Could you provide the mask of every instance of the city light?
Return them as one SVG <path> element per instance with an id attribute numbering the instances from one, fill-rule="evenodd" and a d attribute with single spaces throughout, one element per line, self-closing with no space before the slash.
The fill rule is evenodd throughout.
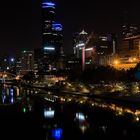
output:
<path id="1" fill-rule="evenodd" d="M 44 50 L 55 50 L 55 48 L 53 47 L 44 47 Z"/>
<path id="2" fill-rule="evenodd" d="M 42 8 L 56 8 L 53 6 L 42 6 Z"/>
<path id="3" fill-rule="evenodd" d="M 137 60 L 137 58 L 135 57 L 131 57 L 130 59 L 129 57 L 129 62 L 136 62 Z"/>
<path id="4" fill-rule="evenodd" d="M 10 95 L 13 96 L 14 95 L 14 91 L 11 87 L 10 91 Z"/>
<path id="5" fill-rule="evenodd" d="M 44 109 L 44 117 L 47 118 L 54 118 L 55 111 L 50 109 L 51 110 L 48 110 Z"/>
<path id="6" fill-rule="evenodd" d="M 55 6 L 55 3 L 49 2 L 44 2 L 41 4 L 51 6 Z"/>
<path id="7" fill-rule="evenodd" d="M 57 129 L 53 129 L 52 132 L 52 137 L 56 139 L 57 140 L 59 140 L 62 136 L 62 129 L 60 128 L 55 128 Z"/>
<path id="8" fill-rule="evenodd" d="M 62 25 L 57 23 L 53 24 L 52 25 L 52 30 L 58 31 L 62 31 Z"/>
<path id="9" fill-rule="evenodd" d="M 26 113 L 27 111 L 26 107 L 23 107 L 22 111 L 24 112 L 22 113 Z"/>
<path id="10" fill-rule="evenodd" d="M 11 68 L 8 67 L 5 69 L 9 70 Z"/>
<path id="11" fill-rule="evenodd" d="M 116 65 L 119 64 L 119 60 L 114 60 L 114 62 L 112 62 Z"/>
<path id="12" fill-rule="evenodd" d="M 11 97 L 11 103 L 14 103 L 14 99 L 15 98 Z"/>
<path id="13" fill-rule="evenodd" d="M 76 47 L 76 48 L 80 47 L 84 47 L 85 45 L 85 43 L 79 43 L 81 44 L 77 44 Z"/>
<path id="14" fill-rule="evenodd" d="M 79 112 L 80 113 L 76 113 L 76 119 L 78 119 L 80 121 L 85 121 L 85 117 L 83 113 Z"/>
<path id="15" fill-rule="evenodd" d="M 42 8 L 55 8 L 55 3 L 49 2 L 43 2 L 42 4 Z"/>
<path id="16" fill-rule="evenodd" d="M 16 60 L 13 58 L 11 58 L 10 61 L 13 62 Z"/>
<path id="17" fill-rule="evenodd" d="M 92 51 L 94 49 L 92 48 L 86 48 L 85 51 Z"/>

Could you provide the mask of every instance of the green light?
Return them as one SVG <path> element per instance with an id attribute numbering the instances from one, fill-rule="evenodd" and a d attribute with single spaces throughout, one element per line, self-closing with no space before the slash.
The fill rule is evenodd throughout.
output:
<path id="1" fill-rule="evenodd" d="M 27 111 L 25 107 L 23 107 L 23 113 L 26 113 Z"/>

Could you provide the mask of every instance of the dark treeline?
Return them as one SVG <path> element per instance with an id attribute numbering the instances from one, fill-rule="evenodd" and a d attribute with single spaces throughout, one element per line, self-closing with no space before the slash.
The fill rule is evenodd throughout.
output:
<path id="1" fill-rule="evenodd" d="M 112 67 L 108 66 L 93 66 L 92 68 L 84 69 L 86 70 L 82 72 L 82 71 L 75 70 L 71 71 L 68 78 L 70 79 L 68 80 L 74 81 L 78 81 L 92 83 L 90 82 L 94 83 L 98 83 L 102 81 L 109 82 L 116 82 L 120 81 L 125 82 L 135 82 L 140 80 L 140 64 L 139 62 L 135 68 L 132 68 L 128 70 L 121 69 L 123 70 L 118 70 Z"/>

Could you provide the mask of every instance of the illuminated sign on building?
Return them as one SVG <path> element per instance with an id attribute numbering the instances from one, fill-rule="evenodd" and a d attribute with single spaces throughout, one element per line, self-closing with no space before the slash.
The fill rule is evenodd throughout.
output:
<path id="1" fill-rule="evenodd" d="M 62 31 L 62 25 L 57 23 L 53 23 L 55 24 L 52 24 L 52 30 L 58 31 Z"/>
<path id="2" fill-rule="evenodd" d="M 55 3 L 51 2 L 43 2 L 42 4 L 42 8 L 55 8 Z"/>

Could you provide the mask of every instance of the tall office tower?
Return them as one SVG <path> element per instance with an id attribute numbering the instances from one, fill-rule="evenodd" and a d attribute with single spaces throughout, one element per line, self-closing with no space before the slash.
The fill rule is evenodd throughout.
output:
<path id="1" fill-rule="evenodd" d="M 74 34 L 73 39 L 74 37 L 74 49 L 73 47 L 74 51 L 74 55 L 77 56 L 75 57 L 82 60 L 82 70 L 86 69 L 85 68 L 85 49 L 88 38 L 88 33 L 86 33 L 83 29 L 81 32 L 77 34 L 78 33 Z"/>
<path id="2" fill-rule="evenodd" d="M 30 71 L 33 71 L 34 67 L 34 52 L 32 51 L 23 51 L 21 55 L 21 68 L 20 73 L 23 74 L 24 74 Z"/>
<path id="3" fill-rule="evenodd" d="M 42 60 L 43 66 L 42 70 L 45 72 L 45 71 L 50 70 L 57 69 L 57 64 L 59 59 L 63 52 L 62 50 L 63 34 L 62 35 L 63 30 L 62 26 L 59 22 L 58 24 L 55 20 L 56 18 L 56 5 L 54 1 L 52 0 L 42 0 L 42 44 L 41 53 L 43 53 L 42 58 L 43 56 Z"/>
<path id="4" fill-rule="evenodd" d="M 138 27 L 135 25 L 124 24 L 122 27 L 122 32 L 123 38 L 131 37 L 137 35 L 138 33 Z"/>
<path id="5" fill-rule="evenodd" d="M 122 33 L 122 37 L 124 38 L 131 37 L 137 35 L 139 31 L 137 30 L 139 30 L 137 25 L 131 23 L 129 20 L 128 12 L 126 11 L 124 11 L 124 15 L 123 13 L 124 17 L 123 18 L 124 22 L 123 20 Z"/>
<path id="6" fill-rule="evenodd" d="M 76 57 L 77 58 L 82 58 L 82 48 L 85 47 L 88 37 L 88 33 L 83 30 L 79 33 L 75 33 L 73 36 L 73 41 L 74 49 L 74 53 Z"/>

